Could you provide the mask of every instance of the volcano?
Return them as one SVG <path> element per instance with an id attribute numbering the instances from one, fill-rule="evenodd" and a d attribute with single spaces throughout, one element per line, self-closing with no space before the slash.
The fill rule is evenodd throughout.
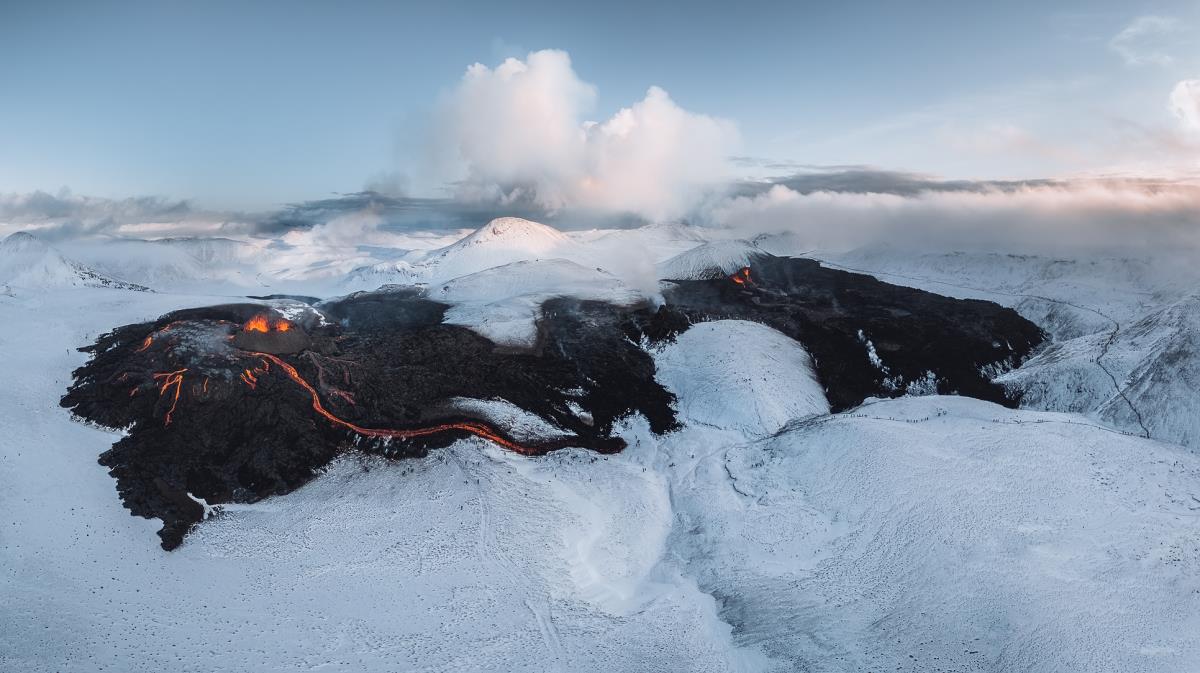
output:
<path id="1" fill-rule="evenodd" d="M 155 321 L 120 327 L 80 350 L 92 355 L 60 402 L 82 419 L 110 428 L 128 428 L 128 434 L 100 456 L 132 514 L 163 519 L 162 547 L 174 549 L 212 504 L 252 502 L 299 488 L 336 455 L 352 450 L 406 459 L 471 437 L 529 457 L 573 446 L 605 454 L 623 450 L 625 441 L 612 433 L 618 420 L 636 414 L 645 418 L 652 432 L 662 434 L 678 427 L 673 396 L 659 382 L 647 346 L 673 339 L 696 323 L 732 318 L 764 324 L 801 343 L 812 355 L 813 367 L 834 411 L 851 408 L 866 399 L 936 391 L 974 396 L 1013 406 L 1017 402 L 990 378 L 1021 362 L 1042 340 L 1041 330 L 1012 311 L 988 302 L 959 300 L 883 283 L 867 276 L 824 268 L 810 260 L 777 257 L 752 253 L 733 274 L 668 282 L 659 306 L 643 301 L 610 302 L 571 296 L 546 298 L 537 309 L 535 338 L 527 349 L 498 344 L 470 328 L 446 321 L 450 304 L 430 300 L 424 290 L 396 287 L 316 303 L 299 313 L 261 304 L 231 304 L 176 311 Z M 493 421 L 483 405 L 463 400 L 506 404 L 537 421 L 526 425 L 544 429 L 531 435 Z"/>
<path id="2" fill-rule="evenodd" d="M 323 304 L 311 316 L 296 321 L 256 304 L 233 304 L 173 312 L 156 321 L 118 328 L 85 349 L 94 358 L 76 373 L 76 382 L 61 402 L 85 420 L 130 432 L 99 459 L 117 479 L 119 493 L 134 514 L 163 519 L 162 544 L 170 550 L 203 514 L 199 499 L 208 503 L 251 502 L 298 488 L 336 454 L 353 448 L 394 457 L 413 457 L 466 437 L 479 437 L 521 454 L 536 455 L 574 445 L 607 454 L 624 448 L 621 439 L 610 436 L 614 421 L 635 412 L 644 415 L 658 433 L 673 428 L 672 397 L 654 381 L 651 357 L 629 341 L 619 323 L 627 315 L 607 307 L 588 317 L 584 308 L 545 326 L 537 352 L 511 353 L 465 328 L 442 323 L 446 307 L 407 290 L 360 294 Z M 518 439 L 455 402 L 464 399 L 504 399 L 562 430 L 551 437 Z"/>

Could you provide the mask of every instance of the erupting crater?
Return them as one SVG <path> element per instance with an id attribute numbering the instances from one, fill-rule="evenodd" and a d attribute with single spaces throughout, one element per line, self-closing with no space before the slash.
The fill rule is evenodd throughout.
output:
<path id="1" fill-rule="evenodd" d="M 83 420 L 129 432 L 99 458 L 116 479 L 119 495 L 134 515 L 163 519 L 162 547 L 175 548 L 210 505 L 250 502 L 298 489 L 337 454 L 353 449 L 398 458 L 419 456 L 463 438 L 477 438 L 530 457 L 571 446 L 609 454 L 625 447 L 612 428 L 623 417 L 639 413 L 657 434 L 677 427 L 673 396 L 656 381 L 654 361 L 641 345 L 667 340 L 700 321 L 733 318 L 763 323 L 800 342 L 808 350 L 833 412 L 852 408 L 867 398 L 936 392 L 968 395 L 1012 406 L 1017 403 L 990 377 L 1020 363 L 1043 339 L 1040 329 L 1014 312 L 989 302 L 953 299 L 822 266 L 813 261 L 760 254 L 735 273 L 667 283 L 662 304 L 621 306 L 563 296 L 542 303 L 535 346 L 527 351 L 501 347 L 469 329 L 443 322 L 448 305 L 428 300 L 419 289 L 393 288 L 307 305 L 235 304 L 177 311 L 152 322 L 119 327 L 81 350 L 92 355 L 60 402 Z M 487 417 L 488 404 L 508 405 L 536 420 L 541 436 L 516 436 Z"/>
<path id="2" fill-rule="evenodd" d="M 285 318 L 271 316 L 267 314 L 257 314 L 248 319 L 240 330 L 234 331 L 233 344 L 240 349 L 280 355 L 298 353 L 311 348 L 312 342 L 306 332 Z"/>
<path id="3" fill-rule="evenodd" d="M 466 437 L 477 437 L 522 455 L 533 456 L 573 446 L 608 454 L 622 450 L 625 442 L 610 434 L 614 420 L 634 412 L 646 415 L 660 433 L 673 427 L 672 397 L 653 380 L 653 366 L 647 355 L 627 341 L 619 328 L 591 340 L 596 348 L 584 356 L 568 330 L 548 329 L 542 354 L 506 352 L 464 328 L 441 324 L 445 307 L 409 293 L 385 293 L 331 302 L 302 320 L 290 319 L 257 305 L 229 305 L 175 312 L 153 323 L 121 327 L 85 349 L 94 358 L 74 373 L 77 379 L 61 403 L 83 419 L 108 427 L 130 429 L 100 460 L 117 479 L 119 493 L 134 514 L 163 519 L 163 548 L 174 548 L 205 511 L 198 500 L 208 503 L 247 502 L 290 491 L 304 483 L 336 454 L 353 448 L 399 458 L 416 456 Z M 454 401 L 471 398 L 512 403 L 560 431 L 550 437 L 516 437 L 487 419 L 462 410 Z M 620 386 L 602 389 L 598 383 L 616 376 Z M 631 396 L 614 392 L 632 387 L 643 392 Z"/>

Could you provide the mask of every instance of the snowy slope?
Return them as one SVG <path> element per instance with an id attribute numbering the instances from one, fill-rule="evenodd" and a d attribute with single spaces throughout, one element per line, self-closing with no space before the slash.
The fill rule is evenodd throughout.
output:
<path id="1" fill-rule="evenodd" d="M 424 282 L 425 276 L 423 270 L 404 260 L 381 262 L 356 267 L 339 283 L 339 287 L 349 290 L 372 290 L 385 285 L 411 285 Z"/>
<path id="2" fill-rule="evenodd" d="M 871 247 L 832 257 L 830 263 L 876 275 L 882 280 L 958 297 L 983 298 L 1012 307 L 1060 340 L 1108 329 L 1113 321 L 1127 323 L 1137 319 L 1171 299 L 1180 297 L 1200 282 L 1200 270 L 1161 260 L 1141 258 L 1088 257 L 1074 258 L 977 252 L 934 252 L 917 254 L 902 248 Z"/>
<path id="3" fill-rule="evenodd" d="M 601 231 L 587 237 L 585 242 L 593 249 L 608 249 L 617 248 L 625 250 L 629 254 L 644 254 L 654 262 L 658 262 L 707 242 L 713 232 L 704 228 L 680 223 L 655 223 L 632 229 Z"/>
<path id="4" fill-rule="evenodd" d="M 738 239 L 706 243 L 681 253 L 659 263 L 657 269 L 660 279 L 689 280 L 713 278 L 731 275 L 749 264 L 752 256 L 763 252 L 750 241 Z"/>
<path id="5" fill-rule="evenodd" d="M 641 299 L 641 295 L 614 276 L 600 269 L 584 267 L 563 259 L 515 262 L 463 276 L 429 289 L 429 298 L 452 304 L 444 319 L 447 323 L 466 326 L 497 343 L 517 347 L 532 347 L 537 339 L 535 321 L 545 300 L 557 296 L 571 296 L 583 299 L 601 300 L 620 305 L 629 305 Z"/>
<path id="6" fill-rule="evenodd" d="M 118 435 L 72 422 L 56 403 L 83 356 L 72 349 L 115 325 L 148 319 L 173 309 L 228 299 L 82 288 L 0 301 L 0 320 L 26 328 L 0 332 L 0 369 L 23 385 L 0 387 L 0 507 L 8 515 L 0 543 L 0 670 L 41 671 L 481 670 L 530 671 L 1054 670 L 1195 671 L 1200 613 L 1200 458 L 1180 449 L 1094 427 L 1080 416 L 1009 410 L 964 398 L 904 398 L 829 417 L 804 349 L 764 327 L 730 320 L 699 326 L 654 354 L 662 380 L 677 394 L 684 429 L 654 437 L 638 417 L 620 427 L 630 449 L 610 457 L 573 450 L 529 459 L 472 439 L 418 460 L 390 462 L 349 455 L 293 494 L 227 510 L 204 522 L 179 550 L 165 554 L 153 540 L 157 523 L 128 516 L 97 457 Z M 462 283 L 460 298 L 505 300 L 535 286 L 534 261 Z M 456 402 L 525 423 L 519 411 L 498 400 Z"/>
<path id="7" fill-rule="evenodd" d="M 69 245 L 71 254 L 104 272 L 133 280 L 160 290 L 175 291 L 187 291 L 200 285 L 211 286 L 216 283 L 234 287 L 261 288 L 263 284 L 258 280 L 263 254 L 260 246 L 225 238 L 182 237 L 151 240 L 133 239 L 113 239 L 75 242 Z"/>
<path id="8" fill-rule="evenodd" d="M 705 672 L 745 670 L 755 656 L 731 645 L 729 627 L 717 619 L 715 602 L 687 578 L 659 565 L 672 521 L 666 485 L 660 476 L 621 456 L 603 458 L 574 449 L 531 460 L 471 439 L 423 459 L 393 462 L 347 455 L 306 487 L 287 496 L 228 510 L 204 523 L 181 549 L 166 554 L 152 540 L 157 523 L 130 516 L 114 495 L 113 480 L 95 459 L 118 435 L 73 422 L 55 403 L 84 356 L 72 350 L 113 325 L 152 318 L 172 309 L 225 301 L 216 297 L 83 290 L 48 294 L 36 303 L 0 301 L 0 320 L 28 324 L 30 329 L 0 333 L 0 369 L 26 385 L 1 387 L 0 504 L 7 517 L 0 541 L 0 670 L 85 672 L 326 670 L 331 671 L 433 670 L 594 671 L 684 670 Z"/>
<path id="9" fill-rule="evenodd" d="M 555 256 L 555 251 L 570 246 L 572 240 L 558 230 L 543 224 L 515 217 L 501 217 L 494 220 L 450 245 L 438 249 L 413 251 L 399 260 L 363 266 L 350 273 L 342 285 L 346 289 L 373 289 L 383 284 L 437 283 L 509 263 Z"/>
<path id="10" fill-rule="evenodd" d="M 1119 428 L 1192 447 L 1200 447 L 1200 296 L 1193 294 L 1148 315 L 1116 332 L 1098 333 L 1051 344 L 1022 367 L 1001 377 L 999 381 L 1024 394 L 1023 403 L 1033 408 L 1091 413 Z"/>
<path id="11" fill-rule="evenodd" d="M 800 344 L 775 330 L 759 324 L 745 321 L 723 320 L 695 325 L 654 352 L 657 370 L 656 378 L 677 395 L 679 418 L 694 425 L 737 431 L 751 437 L 769 436 L 790 421 L 829 413 L 829 404 L 815 374 L 810 356 Z"/>
<path id="12" fill-rule="evenodd" d="M 1197 316 L 1195 288 L 1200 286 L 1200 268 L 1181 266 L 1178 260 L 1130 258 L 1064 258 L 975 252 L 911 254 L 901 250 L 869 248 L 837 257 L 830 266 L 868 272 L 886 281 L 960 297 L 982 298 L 1012 307 L 1050 333 L 1054 340 L 1021 367 L 998 380 L 1023 395 L 1022 405 L 1034 409 L 1085 413 L 1122 430 L 1195 447 L 1200 446 L 1200 385 L 1200 320 Z"/>
<path id="13" fill-rule="evenodd" d="M 620 276 L 626 284 L 648 294 L 657 293 L 657 281 L 661 276 L 656 264 L 706 242 L 702 228 L 682 224 L 650 225 L 634 229 L 580 231 L 565 233 L 543 224 L 519 218 L 506 217 L 496 219 L 448 245 L 436 248 L 412 250 L 395 258 L 359 265 L 347 274 L 338 286 L 339 291 L 375 289 L 383 285 L 435 285 L 459 277 L 515 262 L 551 259 L 565 259 L 585 267 L 599 267 L 612 274 Z M 731 245 L 727 256 L 737 256 L 736 245 Z"/>
<path id="14" fill-rule="evenodd" d="M 15 232 L 0 242 L 0 286 L 30 290 L 41 290 L 71 287 L 103 287 L 142 290 L 147 288 L 108 276 L 79 262 L 66 258 L 58 251 L 34 236 L 24 232 Z"/>
<path id="15" fill-rule="evenodd" d="M 677 522 L 669 545 L 703 590 L 721 598 L 721 616 L 733 626 L 737 645 L 760 648 L 777 662 L 771 670 L 1193 671 L 1200 658 L 1200 547 L 1200 458 L 1183 450 L 1094 427 L 1073 416 L 1008 410 L 968 398 L 920 397 L 869 404 L 854 412 L 794 424 L 777 436 L 750 442 L 719 440 L 708 430 L 688 429 L 666 442 L 657 464 L 670 475 Z"/>

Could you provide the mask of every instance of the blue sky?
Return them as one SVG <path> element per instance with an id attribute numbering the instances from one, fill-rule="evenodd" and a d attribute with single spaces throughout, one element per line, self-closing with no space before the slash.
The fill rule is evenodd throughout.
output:
<path id="1" fill-rule="evenodd" d="M 1193 2 L 927 3 L 701 3 L 684 9 L 661 3 L 482 3 L 439 6 L 395 3 L 242 3 L 160 2 L 2 3 L 0 18 L 0 193 L 60 189 L 112 198 L 148 194 L 191 199 L 210 207 L 256 209 L 358 189 L 398 173 L 414 193 L 433 194 L 440 185 L 427 171 L 430 135 L 439 107 L 474 61 L 494 67 L 506 57 L 549 48 L 568 51 L 574 72 L 597 92 L 586 117 L 601 120 L 642 99 L 651 85 L 662 87 L 681 108 L 735 122 L 741 137 L 737 155 L 792 164 L 862 164 L 962 178 L 1032 178 L 1092 172 L 1150 171 L 1179 162 L 1178 147 L 1162 138 L 1174 132 L 1167 99 L 1178 81 L 1200 78 L 1200 4 Z"/>

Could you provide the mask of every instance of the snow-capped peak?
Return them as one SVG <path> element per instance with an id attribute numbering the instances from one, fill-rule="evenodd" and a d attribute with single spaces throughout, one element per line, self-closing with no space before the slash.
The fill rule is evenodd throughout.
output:
<path id="1" fill-rule="evenodd" d="M 750 264 L 752 256 L 764 254 L 764 251 L 752 242 L 743 239 L 707 242 L 674 256 L 658 265 L 657 271 L 660 278 L 675 280 L 705 279 L 729 275 Z"/>
<path id="2" fill-rule="evenodd" d="M 18 231 L 6 237 L 0 244 L 0 254 L 6 255 L 19 255 L 45 252 L 51 250 L 50 246 L 36 236 L 24 231 Z"/>
<path id="3" fill-rule="evenodd" d="M 471 246 L 499 244 L 507 248 L 517 247 L 533 252 L 543 252 L 554 248 L 568 241 L 568 237 L 553 227 L 526 219 L 515 217 L 500 217 L 492 220 L 482 227 L 447 248 L 447 252 Z"/>
<path id="4" fill-rule="evenodd" d="M 515 217 L 501 217 L 492 220 L 474 232 L 445 247 L 427 251 L 414 251 L 399 260 L 356 268 L 343 283 L 343 288 L 368 289 L 384 284 L 437 283 L 514 262 L 554 257 L 573 244 L 573 240 L 555 228 L 537 222 Z"/>

